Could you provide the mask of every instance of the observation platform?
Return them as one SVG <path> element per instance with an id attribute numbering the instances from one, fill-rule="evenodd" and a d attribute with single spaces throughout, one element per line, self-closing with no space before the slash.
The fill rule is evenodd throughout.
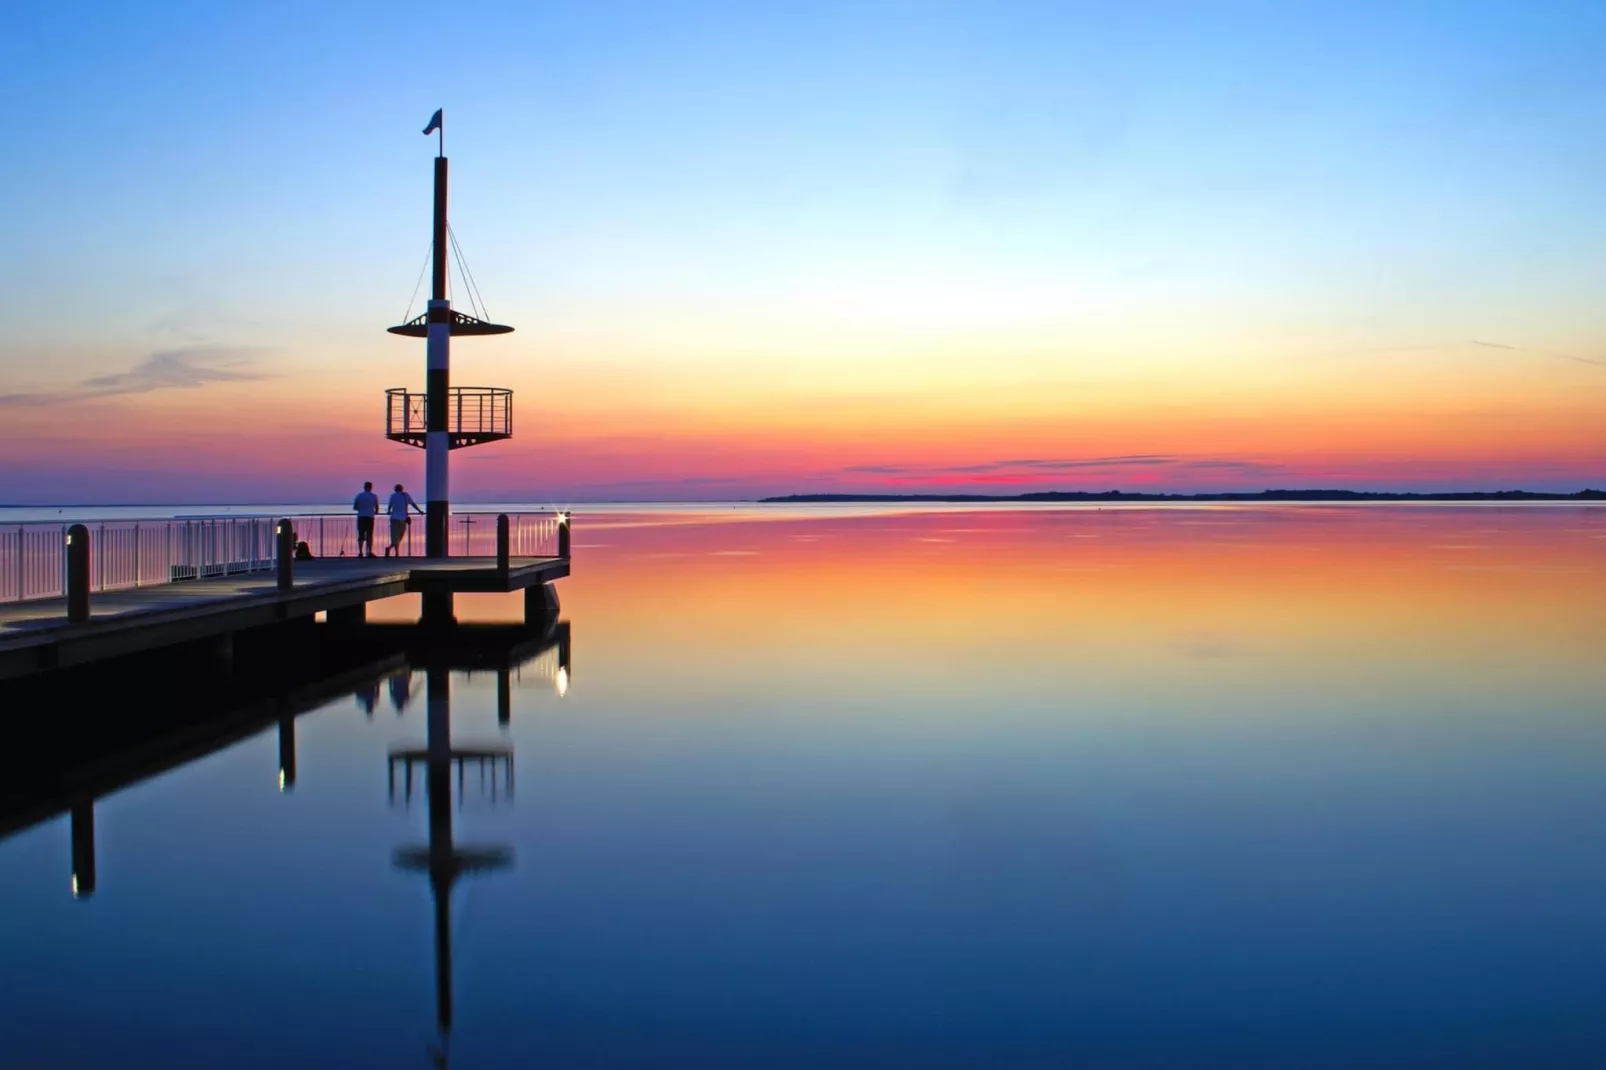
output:
<path id="1" fill-rule="evenodd" d="M 507 388 L 463 386 L 449 388 L 446 411 L 448 446 L 452 450 L 512 438 L 512 390 Z M 425 448 L 427 443 L 427 393 L 409 391 L 405 388 L 391 388 L 386 391 L 386 438 L 419 448 Z"/>
<path id="2" fill-rule="evenodd" d="M 69 621 L 67 598 L 47 598 L 0 604 L 0 681 L 186 643 L 229 639 L 235 632 L 300 620 L 311 622 L 320 611 L 346 626 L 362 625 L 366 603 L 410 592 L 449 600 L 452 594 L 526 591 L 526 622 L 554 613 L 557 601 L 548 584 L 571 573 L 568 556 L 510 557 L 504 570 L 495 557 L 421 558 L 320 558 L 295 562 L 290 589 L 279 589 L 274 572 L 260 571 L 165 583 L 94 593 L 87 621 Z"/>

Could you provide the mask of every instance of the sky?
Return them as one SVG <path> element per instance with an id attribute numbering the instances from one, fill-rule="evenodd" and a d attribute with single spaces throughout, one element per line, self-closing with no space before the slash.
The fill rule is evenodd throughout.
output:
<path id="1" fill-rule="evenodd" d="M 423 387 L 423 343 L 383 331 L 422 308 L 434 139 L 419 132 L 444 107 L 454 229 L 490 316 L 517 331 L 453 345 L 453 383 L 514 388 L 514 439 L 452 454 L 454 499 L 547 501 L 713 499 L 819 491 L 1211 490 L 1316 487 L 1437 490 L 1606 486 L 1606 132 L 1606 4 L 1579 2 L 1212 0 L 736 3 L 240 4 L 13 4 L 0 45 L 0 96 L 6 115 L 0 249 L 0 503 L 338 501 L 364 479 L 422 487 L 423 452 L 383 439 L 385 387 Z"/>

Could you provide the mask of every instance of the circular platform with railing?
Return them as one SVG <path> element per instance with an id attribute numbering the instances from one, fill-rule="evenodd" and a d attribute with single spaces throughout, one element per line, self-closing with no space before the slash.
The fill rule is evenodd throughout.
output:
<path id="1" fill-rule="evenodd" d="M 450 448 L 455 449 L 510 438 L 512 434 L 512 390 L 507 388 L 464 386 L 450 388 L 447 399 L 446 426 Z M 427 393 L 411 392 L 404 388 L 391 388 L 386 391 L 387 410 L 386 435 L 389 439 L 422 448 L 426 443 L 427 413 Z"/>

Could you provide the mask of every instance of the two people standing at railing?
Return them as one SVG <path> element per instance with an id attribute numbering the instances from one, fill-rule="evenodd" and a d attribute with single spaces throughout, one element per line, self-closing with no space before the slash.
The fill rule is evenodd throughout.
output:
<path id="1" fill-rule="evenodd" d="M 410 522 L 409 507 L 421 515 L 425 512 L 404 489 L 403 484 L 397 483 L 388 501 L 387 510 L 390 522 L 390 542 L 385 551 L 385 556 L 400 556 L 400 545 Z M 357 514 L 357 557 L 363 557 L 366 544 L 366 557 L 373 557 L 373 529 L 379 506 L 378 497 L 372 492 L 372 482 L 365 482 L 363 491 L 355 497 L 353 507 Z"/>

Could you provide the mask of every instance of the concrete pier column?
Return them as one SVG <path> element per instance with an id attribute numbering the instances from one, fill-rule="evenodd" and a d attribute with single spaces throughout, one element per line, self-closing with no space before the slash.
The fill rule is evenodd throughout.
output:
<path id="1" fill-rule="evenodd" d="M 527 626 L 536 626 L 555 617 L 559 611 L 559 605 L 556 593 L 551 584 L 536 584 L 524 589 L 524 621 Z"/>
<path id="2" fill-rule="evenodd" d="M 451 592 L 430 592 L 421 595 L 421 609 L 420 624 L 430 628 L 446 628 L 455 624 L 454 598 Z"/>
<path id="3" fill-rule="evenodd" d="M 71 851 L 72 859 L 71 890 L 74 898 L 88 898 L 96 889 L 96 863 L 94 813 L 93 800 L 73 807 L 71 813 Z"/>
<path id="4" fill-rule="evenodd" d="M 366 602 L 329 610 L 327 614 L 327 620 L 329 624 L 343 630 L 351 630 L 361 627 L 366 621 Z"/>
<path id="5" fill-rule="evenodd" d="M 207 662 L 222 680 L 232 679 L 235 657 L 234 635 L 230 632 L 204 640 L 203 645 Z"/>

